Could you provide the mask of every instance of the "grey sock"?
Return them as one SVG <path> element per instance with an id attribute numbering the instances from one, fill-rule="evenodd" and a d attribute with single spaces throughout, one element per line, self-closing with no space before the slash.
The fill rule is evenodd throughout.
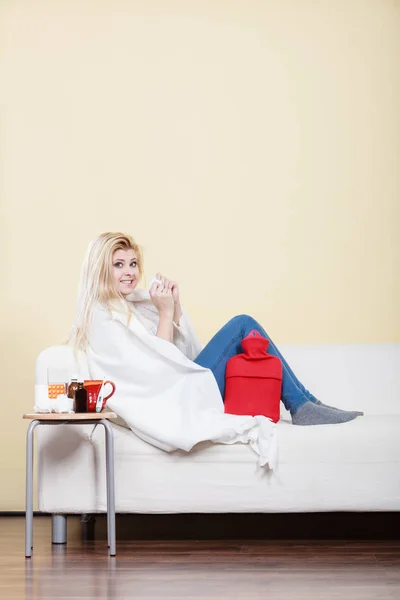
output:
<path id="1" fill-rule="evenodd" d="M 298 410 L 292 417 L 292 423 L 295 425 L 301 425 L 305 426 L 309 425 L 332 424 L 341 423 L 353 420 L 359 415 L 353 411 L 341 411 L 308 401 L 302 406 Z"/>
<path id="2" fill-rule="evenodd" d="M 338 407 L 333 407 L 329 405 L 327 405 L 318 400 L 318 401 L 315 402 L 315 404 L 328 408 L 341 412 L 351 412 L 356 414 L 356 416 L 363 416 L 364 414 L 364 412 L 360 411 L 346 411 L 342 409 L 336 408 Z"/>

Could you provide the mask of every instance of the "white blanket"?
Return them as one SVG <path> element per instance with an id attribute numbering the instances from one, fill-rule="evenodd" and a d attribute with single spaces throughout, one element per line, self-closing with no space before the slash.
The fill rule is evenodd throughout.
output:
<path id="1" fill-rule="evenodd" d="M 121 304 L 121 311 L 115 310 L 111 313 L 101 306 L 96 307 L 89 337 L 88 362 L 92 378 L 101 379 L 105 376 L 116 383 L 116 393 L 107 403 L 108 408 L 116 412 L 140 438 L 168 452 L 179 449 L 189 451 L 198 443 L 207 440 L 217 443 L 231 444 L 239 442 L 248 443 L 259 456 L 259 465 L 274 468 L 277 460 L 277 436 L 275 424 L 264 416 L 239 416 L 225 414 L 222 398 L 216 381 L 211 371 L 193 362 L 184 352 L 190 356 L 201 348 L 184 313 L 179 328 L 175 328 L 174 345 L 154 335 L 158 321 L 158 314 L 145 290 L 137 290 L 128 299 L 134 302 L 135 313 L 128 323 L 128 315 Z"/>

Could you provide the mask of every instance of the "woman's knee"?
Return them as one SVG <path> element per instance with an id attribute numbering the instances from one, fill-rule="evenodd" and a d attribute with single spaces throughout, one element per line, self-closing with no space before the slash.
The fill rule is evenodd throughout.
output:
<path id="1" fill-rule="evenodd" d="M 231 319 L 231 322 L 238 323 L 247 327 L 249 326 L 258 325 L 257 321 L 252 317 L 250 315 L 244 314 L 241 314 L 237 315 Z"/>

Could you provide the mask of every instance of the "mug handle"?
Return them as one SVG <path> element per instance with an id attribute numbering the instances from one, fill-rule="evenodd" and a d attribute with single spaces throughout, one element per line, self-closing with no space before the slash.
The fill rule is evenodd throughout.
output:
<path id="1" fill-rule="evenodd" d="M 103 404 L 104 406 L 106 402 L 115 392 L 116 387 L 113 381 L 108 380 L 104 382 L 104 387 L 106 384 L 110 384 L 112 386 L 112 390 L 110 394 L 104 398 L 103 399 Z"/>

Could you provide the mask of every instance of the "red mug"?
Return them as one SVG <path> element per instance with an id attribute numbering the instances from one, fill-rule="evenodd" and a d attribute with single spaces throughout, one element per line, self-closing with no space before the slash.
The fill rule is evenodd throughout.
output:
<path id="1" fill-rule="evenodd" d="M 100 390 L 103 384 L 103 380 L 84 380 L 84 386 L 87 391 L 87 412 L 96 412 L 96 405 Z M 104 382 L 104 386 L 108 384 L 112 385 L 112 390 L 110 394 L 103 398 L 102 405 L 100 411 L 104 410 L 107 400 L 114 394 L 115 390 L 115 385 L 112 381 L 106 380 Z"/>

